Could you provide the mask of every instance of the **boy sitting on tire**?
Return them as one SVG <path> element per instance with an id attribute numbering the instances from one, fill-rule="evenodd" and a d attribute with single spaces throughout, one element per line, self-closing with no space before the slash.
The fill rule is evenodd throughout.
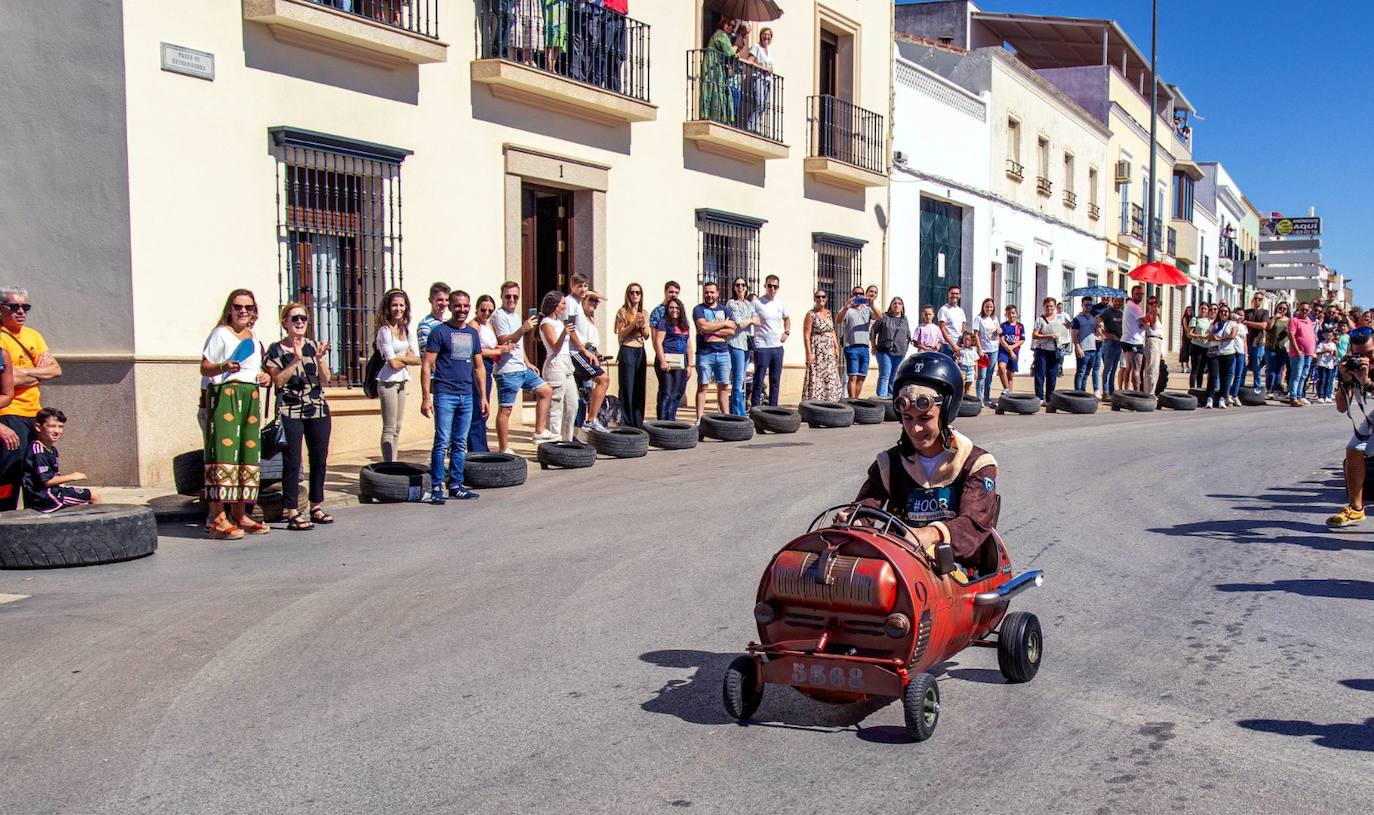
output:
<path id="1" fill-rule="evenodd" d="M 62 437 L 67 419 L 61 410 L 47 406 L 37 413 L 34 420 L 36 437 L 26 453 L 23 478 L 24 499 L 27 507 L 45 513 L 51 513 L 66 507 L 100 503 L 101 497 L 96 491 L 86 488 L 65 486 L 72 482 L 86 480 L 85 474 L 78 472 L 63 475 L 60 471 L 56 442 Z"/>

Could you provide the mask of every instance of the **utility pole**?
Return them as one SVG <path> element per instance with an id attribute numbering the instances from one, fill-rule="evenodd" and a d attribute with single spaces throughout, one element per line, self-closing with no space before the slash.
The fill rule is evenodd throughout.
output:
<path id="1" fill-rule="evenodd" d="M 1152 0 L 1151 68 L 1150 121 L 1150 153 L 1146 211 L 1147 253 L 1147 263 L 1153 263 L 1156 258 L 1155 250 L 1157 237 L 1155 233 L 1156 214 L 1157 127 L 1157 97 L 1158 91 L 1157 66 L 1158 0 Z"/>

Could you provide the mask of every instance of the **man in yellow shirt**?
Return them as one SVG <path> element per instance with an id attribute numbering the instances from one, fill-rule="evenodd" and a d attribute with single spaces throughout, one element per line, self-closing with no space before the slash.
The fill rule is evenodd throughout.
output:
<path id="1" fill-rule="evenodd" d="M 18 437 L 18 445 L 12 449 L 5 443 L 0 443 L 0 511 L 18 509 L 25 451 L 33 444 L 34 418 L 41 408 L 40 383 L 62 376 L 60 366 L 50 353 L 41 335 L 26 324 L 31 307 L 26 290 L 16 287 L 0 288 L 0 347 L 6 351 L 14 368 L 14 395 L 10 404 L 0 410 L 0 422 Z"/>

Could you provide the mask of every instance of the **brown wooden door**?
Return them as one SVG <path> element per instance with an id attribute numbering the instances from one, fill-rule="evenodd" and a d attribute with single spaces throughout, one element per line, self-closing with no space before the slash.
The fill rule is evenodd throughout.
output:
<path id="1" fill-rule="evenodd" d="M 538 308 L 543 297 L 548 291 L 566 292 L 571 274 L 572 196 L 570 192 L 526 185 L 522 194 L 522 241 L 521 245 L 522 293 L 521 314 L 527 314 L 530 308 Z M 545 355 L 542 343 L 537 336 L 525 341 L 526 360 L 537 369 L 542 368 Z"/>

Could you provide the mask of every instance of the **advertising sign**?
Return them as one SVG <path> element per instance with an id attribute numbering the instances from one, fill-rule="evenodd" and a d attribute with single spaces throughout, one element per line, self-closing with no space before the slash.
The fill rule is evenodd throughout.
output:
<path id="1" fill-rule="evenodd" d="M 1261 219 L 1260 224 L 1261 235 L 1287 238 L 1291 236 L 1314 237 L 1321 235 L 1321 217 L 1303 217 L 1293 218 L 1279 217 L 1275 218 Z"/>

